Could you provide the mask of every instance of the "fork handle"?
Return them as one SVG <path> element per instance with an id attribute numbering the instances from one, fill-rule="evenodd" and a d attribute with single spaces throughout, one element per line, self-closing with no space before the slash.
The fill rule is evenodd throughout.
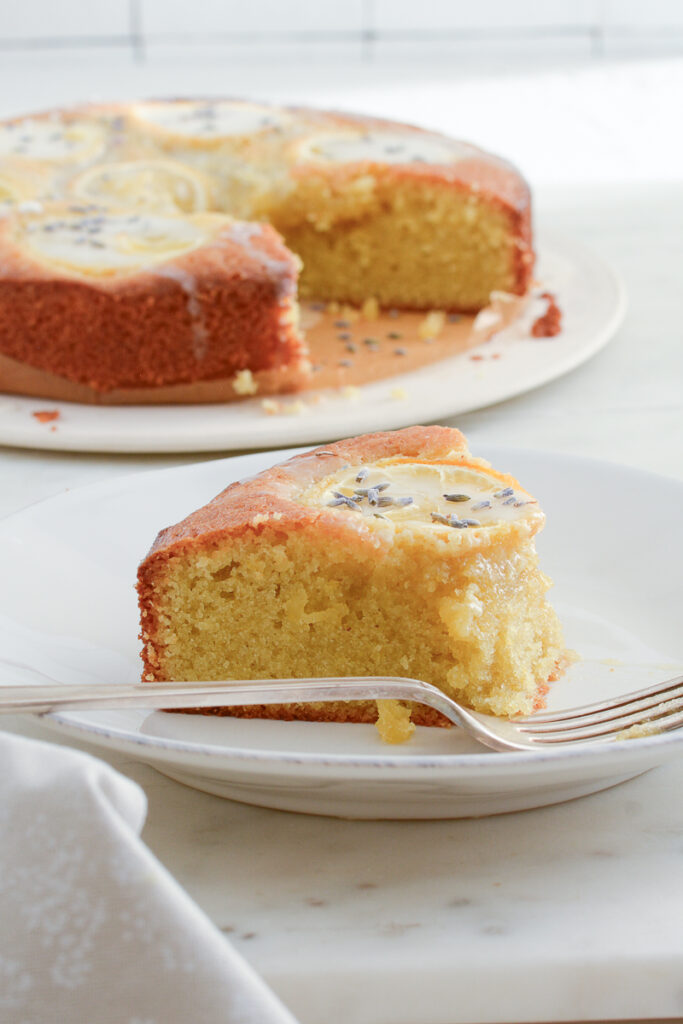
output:
<path id="1" fill-rule="evenodd" d="M 400 699 L 425 703 L 440 711 L 456 724 L 461 724 L 450 700 L 435 687 L 422 681 L 399 677 L 332 677 L 323 679 L 235 680 L 218 682 L 119 684 L 65 684 L 0 686 L 0 714 L 36 713 L 43 714 L 61 710 L 68 710 L 142 707 L 152 709 L 202 708 L 220 706 L 291 703 L 363 699 Z"/>

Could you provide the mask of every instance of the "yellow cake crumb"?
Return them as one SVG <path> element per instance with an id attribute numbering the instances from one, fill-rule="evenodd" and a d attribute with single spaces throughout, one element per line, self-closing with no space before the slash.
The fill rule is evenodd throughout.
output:
<path id="1" fill-rule="evenodd" d="M 267 513 L 258 513 L 251 521 L 251 525 L 255 527 L 271 521 L 277 521 L 282 519 L 282 513 L 278 512 L 271 512 Z"/>
<path id="2" fill-rule="evenodd" d="M 281 411 L 286 415 L 301 415 L 306 411 L 308 407 L 304 401 L 300 400 L 296 400 L 283 406 Z"/>
<path id="3" fill-rule="evenodd" d="M 258 389 L 258 384 L 255 380 L 250 369 L 245 369 L 238 372 L 233 379 L 232 383 L 235 391 L 238 395 L 253 395 L 257 393 Z"/>
<path id="4" fill-rule="evenodd" d="M 654 719 L 645 721 L 620 731 L 615 736 L 615 740 L 625 740 L 639 738 L 659 734 L 662 730 L 662 722 L 659 717 Z M 681 710 L 681 705 L 680 700 L 675 700 L 666 701 L 658 705 L 655 710 L 658 716 L 669 714 Z"/>
<path id="5" fill-rule="evenodd" d="M 378 716 L 376 723 L 377 731 L 384 742 L 392 744 L 399 744 L 407 741 L 415 731 L 415 726 L 411 720 L 411 709 L 396 700 L 388 699 L 377 700 Z"/>
<path id="6" fill-rule="evenodd" d="M 344 398 L 348 399 L 350 401 L 359 401 L 361 394 L 361 389 L 356 386 L 349 385 L 342 388 L 341 392 Z"/>
<path id="7" fill-rule="evenodd" d="M 280 403 L 274 400 L 270 399 L 264 399 L 261 403 L 261 407 L 266 414 L 271 415 L 277 415 L 280 411 Z"/>
<path id="8" fill-rule="evenodd" d="M 421 340 L 429 338 L 436 338 L 444 328 L 446 320 L 446 314 L 442 311 L 432 310 L 418 326 L 418 335 Z"/>
<path id="9" fill-rule="evenodd" d="M 368 297 L 362 305 L 361 313 L 364 318 L 368 320 L 376 320 L 379 315 L 379 303 L 375 297 Z"/>
<path id="10" fill-rule="evenodd" d="M 405 388 L 399 387 L 394 387 L 390 393 L 390 397 L 395 400 L 406 400 L 408 397 L 408 393 Z"/>
<path id="11" fill-rule="evenodd" d="M 645 737 L 658 734 L 661 730 L 661 726 L 654 722 L 647 722 L 632 726 L 616 734 L 615 739 L 620 741 Z"/>

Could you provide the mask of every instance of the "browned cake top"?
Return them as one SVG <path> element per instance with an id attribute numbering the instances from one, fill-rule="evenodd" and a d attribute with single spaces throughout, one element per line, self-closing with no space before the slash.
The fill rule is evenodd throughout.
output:
<path id="1" fill-rule="evenodd" d="M 333 443 L 296 456 L 253 477 L 230 485 L 207 505 L 160 533 L 147 559 L 156 561 L 251 531 L 269 530 L 285 533 L 315 526 L 329 537 L 345 537 L 351 543 L 368 543 L 376 549 L 391 543 L 398 530 L 418 528 L 426 537 L 456 541 L 465 550 L 482 547 L 503 536 L 533 535 L 545 520 L 535 500 L 511 476 L 494 471 L 485 461 L 470 457 L 464 436 L 455 428 L 415 426 L 392 432 L 379 432 Z"/>

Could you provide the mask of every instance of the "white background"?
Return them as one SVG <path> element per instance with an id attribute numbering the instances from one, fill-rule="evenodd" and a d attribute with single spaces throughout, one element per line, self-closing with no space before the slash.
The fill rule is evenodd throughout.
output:
<path id="1" fill-rule="evenodd" d="M 675 0 L 480 0 L 475 3 L 458 0 L 226 0 L 5 0 L 0 5 L 0 116 L 80 101 L 163 95 L 233 95 L 361 110 L 411 121 L 466 138 L 509 157 L 521 167 L 533 185 L 682 180 L 683 172 L 680 113 L 683 90 L 683 4 Z"/>
<path id="2" fill-rule="evenodd" d="M 210 41 L 237 50 L 246 46 L 278 49 L 282 55 L 304 43 L 310 46 L 346 48 L 347 57 L 359 52 L 371 57 L 379 52 L 408 45 L 426 52 L 452 45 L 458 58 L 480 44 L 512 50 L 566 52 L 581 56 L 627 53 L 680 53 L 683 46 L 683 6 L 676 0 L 520 0 L 479 0 L 475 3 L 458 0 L 299 0 L 251 0 L 247 3 L 224 0 L 70 0 L 5 0 L 0 17 L 0 44 L 5 48 L 109 48 L 134 53 L 138 58 L 157 56 L 166 48 L 189 48 Z"/>

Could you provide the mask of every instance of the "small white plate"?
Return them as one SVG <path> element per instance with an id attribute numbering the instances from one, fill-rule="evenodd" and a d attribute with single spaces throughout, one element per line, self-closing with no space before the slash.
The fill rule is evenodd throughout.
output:
<path id="1" fill-rule="evenodd" d="M 311 393 L 303 393 L 305 408 L 299 415 L 267 415 L 258 397 L 238 404 L 106 407 L 0 395 L 0 444 L 59 450 L 115 452 L 165 452 L 220 451 L 327 442 L 348 435 L 350 418 L 355 433 L 395 428 L 417 422 L 432 422 L 498 402 L 543 384 L 575 368 L 596 353 L 612 337 L 622 321 L 625 309 L 624 288 L 612 269 L 587 249 L 565 238 L 544 235 L 539 246 L 538 278 L 557 296 L 563 315 L 563 332 L 553 339 L 517 338 L 513 329 L 501 333 L 486 348 L 487 356 L 498 352 L 503 358 L 472 361 L 473 350 L 412 372 L 364 386 L 352 400 L 341 391 L 327 393 L 318 404 L 306 404 Z M 31 414 L 48 409 L 60 412 L 56 422 L 40 422 Z M 396 398 L 396 389 L 403 389 L 406 397 Z"/>
<path id="2" fill-rule="evenodd" d="M 606 788 L 659 764 L 683 748 L 683 731 L 565 752 L 506 754 L 488 752 L 455 730 L 419 728 L 410 743 L 397 747 L 383 746 L 373 726 L 261 721 L 123 710 L 57 714 L 45 721 L 81 740 L 123 751 L 196 788 L 249 803 L 288 810 L 362 818 L 442 818 L 491 814 L 550 804 Z M 479 453 L 515 475 L 541 500 L 549 522 L 538 543 L 543 567 L 556 581 L 554 601 L 565 626 L 567 643 L 583 657 L 551 691 L 548 706 L 559 709 L 633 690 L 683 671 L 683 546 L 679 543 L 683 483 L 611 464 L 547 453 L 490 447 Z M 43 681 L 45 675 L 65 682 L 136 681 L 139 677 L 137 608 L 133 586 L 137 564 L 161 527 L 178 520 L 233 481 L 275 462 L 274 453 L 262 453 L 174 469 L 140 474 L 77 490 L 34 506 L 0 522 L 0 564 L 4 567 L 0 598 L 0 682 Z"/>

